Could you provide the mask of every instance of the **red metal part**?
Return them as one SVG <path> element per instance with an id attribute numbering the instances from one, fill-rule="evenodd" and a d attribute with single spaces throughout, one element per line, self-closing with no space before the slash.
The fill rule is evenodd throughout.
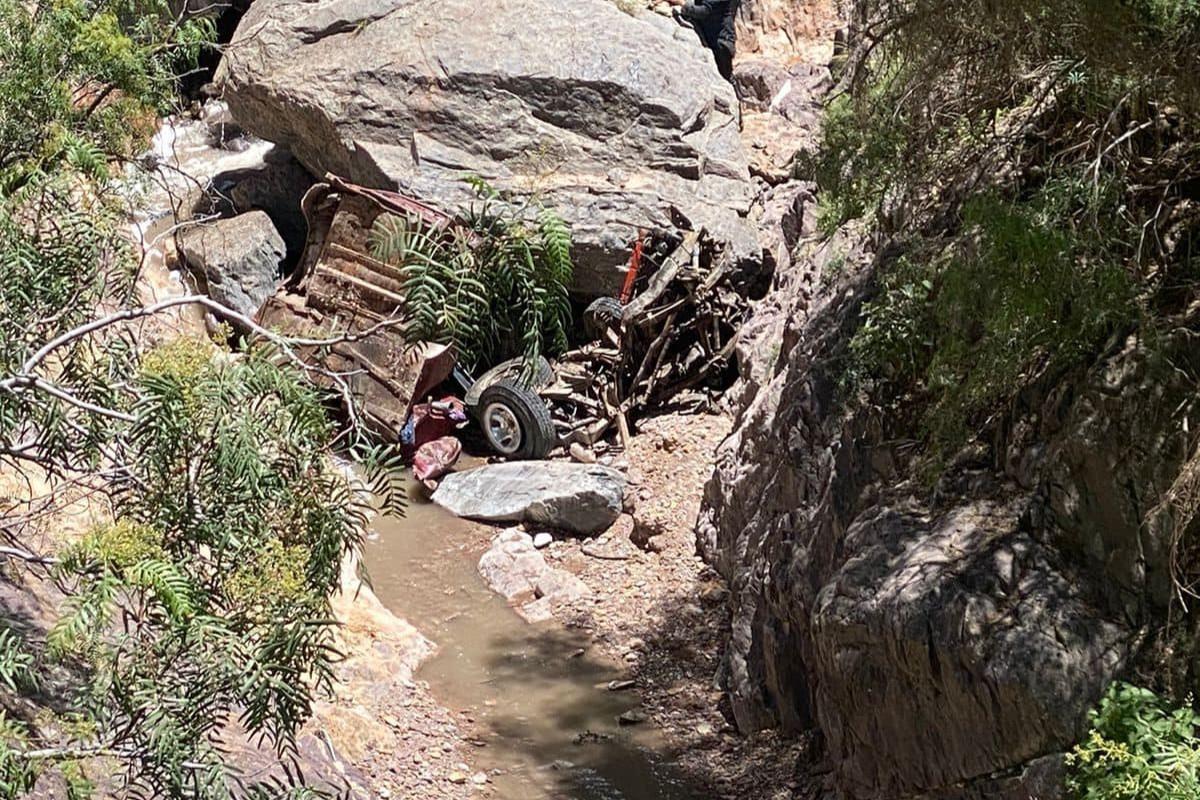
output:
<path id="1" fill-rule="evenodd" d="M 632 299 L 633 289 L 641 267 L 646 237 L 645 231 L 639 229 L 638 238 L 634 245 L 629 264 L 619 298 L 620 304 L 625 305 Z"/>

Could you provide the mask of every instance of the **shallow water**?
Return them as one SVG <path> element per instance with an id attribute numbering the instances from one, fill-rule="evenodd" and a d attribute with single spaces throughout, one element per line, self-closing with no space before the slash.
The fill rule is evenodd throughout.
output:
<path id="1" fill-rule="evenodd" d="M 607 682 L 627 677 L 623 667 L 592 654 L 587 635 L 550 623 L 529 626 L 483 583 L 475 568 L 487 537 L 477 526 L 458 520 L 432 504 L 412 502 L 404 519 L 376 521 L 377 537 L 366 546 L 365 559 L 377 596 L 396 614 L 406 619 L 439 645 L 439 653 L 423 665 L 416 677 L 429 683 L 434 696 L 445 706 L 471 715 L 486 744 L 470 753 L 473 766 L 492 775 L 492 796 L 512 800 L 573 797 L 579 800 L 694 800 L 702 796 L 684 786 L 662 753 L 662 742 L 650 726 L 619 726 L 618 715 L 639 705 L 636 693 L 607 691 Z"/>

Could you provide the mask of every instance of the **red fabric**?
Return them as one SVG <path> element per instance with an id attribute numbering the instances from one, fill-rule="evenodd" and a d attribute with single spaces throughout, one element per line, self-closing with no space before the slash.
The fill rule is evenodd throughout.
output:
<path id="1" fill-rule="evenodd" d="M 435 403 L 422 403 L 413 406 L 406 428 L 411 429 L 411 435 L 402 437 L 402 452 L 406 458 L 413 458 L 418 450 L 425 444 L 452 434 L 467 418 L 464 403 L 458 398 L 448 396 Z"/>
<path id="2" fill-rule="evenodd" d="M 450 470 L 461 455 L 462 447 L 458 439 L 452 436 L 447 436 L 422 444 L 417 450 L 413 458 L 413 470 L 415 477 L 422 481 L 440 477 Z"/>

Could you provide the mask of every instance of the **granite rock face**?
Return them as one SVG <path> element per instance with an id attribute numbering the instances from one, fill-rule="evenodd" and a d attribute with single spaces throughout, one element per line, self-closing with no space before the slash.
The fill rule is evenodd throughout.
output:
<path id="1" fill-rule="evenodd" d="M 617 290 L 637 229 L 706 228 L 748 266 L 758 263 L 757 241 L 746 219 L 753 191 L 738 126 L 738 99 L 692 31 L 654 13 L 631 17 L 606 0 L 497 0 L 483 7 L 469 0 L 258 0 L 243 18 L 216 77 L 238 123 L 258 136 L 289 148 L 307 169 L 317 175 L 332 172 L 364 185 L 394 186 L 445 207 L 455 207 L 471 199 L 464 175 L 479 174 L 497 187 L 537 195 L 567 217 L 575 233 L 576 291 L 597 295 Z"/>
<path id="2" fill-rule="evenodd" d="M 933 489 L 911 470 L 917 431 L 879 407 L 859 408 L 839 385 L 841 364 L 875 272 L 888 256 L 870 254 L 862 237 L 848 230 L 828 241 L 802 235 L 739 345 L 743 379 L 735 430 L 719 449 L 697 529 L 701 551 L 729 582 L 732 625 L 725 674 L 737 724 L 745 732 L 769 726 L 822 731 L 838 788 L 844 798 L 1056 798 L 1062 791 L 1062 755 L 1085 729 L 1087 711 L 1134 657 L 1144 626 L 1163 620 L 1171 588 L 1168 545 L 1174 520 L 1169 493 L 1188 479 L 1184 459 L 1192 452 L 1185 423 L 1200 403 L 1184 376 L 1200 368 L 1200 353 L 1186 344 L 1200 328 L 1200 311 L 1193 311 L 1155 345 L 1162 360 L 1148 356 L 1139 340 L 1114 341 L 1089 369 L 1043 377 L 1027 389 L 979 443 L 953 457 Z M 810 232 L 811 203 L 801 190 L 785 198 L 792 231 Z"/>

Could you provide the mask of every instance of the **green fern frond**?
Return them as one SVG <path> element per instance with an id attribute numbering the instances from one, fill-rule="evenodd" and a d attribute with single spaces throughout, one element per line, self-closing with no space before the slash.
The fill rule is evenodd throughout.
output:
<path id="1" fill-rule="evenodd" d="M 173 623 L 180 623 L 197 612 L 192 601 L 192 589 L 190 581 L 177 564 L 167 560 L 149 559 L 137 563 L 126 570 L 126 580 L 130 585 L 149 590 L 156 600 L 164 607 Z"/>
<path id="2" fill-rule="evenodd" d="M 384 214 L 375 221 L 369 236 L 370 251 L 378 259 L 400 268 L 405 298 L 406 336 L 413 341 L 432 341 L 450 345 L 468 366 L 484 361 L 496 361 L 520 354 L 532 365 L 541 353 L 565 350 L 570 317 L 567 288 L 573 276 L 570 230 L 553 210 L 541 209 L 530 227 L 521 210 L 502 201 L 500 193 L 480 178 L 468 179 L 482 203 L 463 214 L 468 229 L 442 233 L 421 227 L 418 220 Z"/>
<path id="3" fill-rule="evenodd" d="M 36 676 L 33 670 L 35 660 L 33 655 L 26 650 L 20 637 L 10 628 L 2 628 L 0 632 L 0 682 L 11 691 L 18 691 L 24 688 L 33 686 L 36 682 Z"/>

